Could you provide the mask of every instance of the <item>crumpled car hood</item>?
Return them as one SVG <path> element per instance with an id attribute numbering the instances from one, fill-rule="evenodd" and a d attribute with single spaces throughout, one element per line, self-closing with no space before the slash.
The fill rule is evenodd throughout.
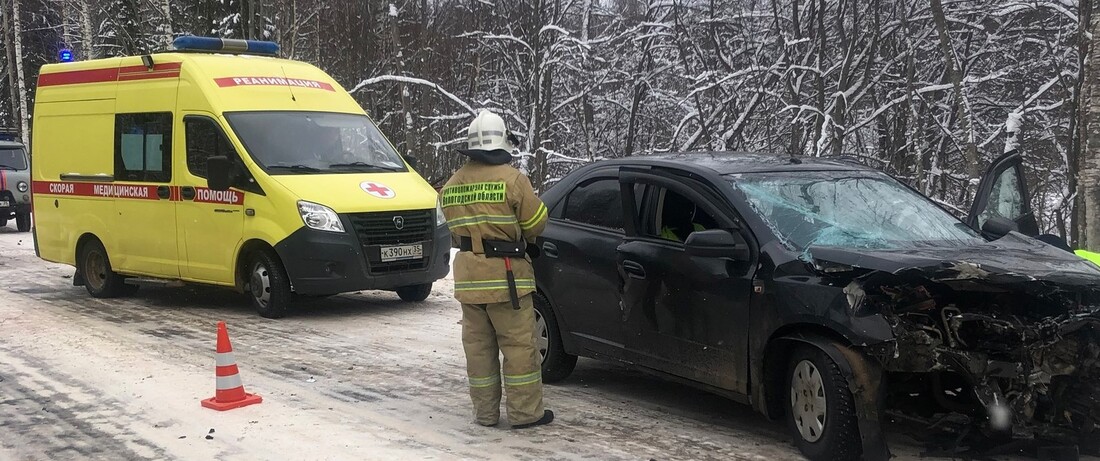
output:
<path id="1" fill-rule="evenodd" d="M 938 281 L 963 280 L 979 280 L 993 284 L 1005 284 L 1025 282 L 1048 282 L 1062 285 L 1100 287 L 1100 267 L 1080 257 L 1021 234 L 1013 232 L 1000 239 L 984 244 L 967 247 L 938 247 L 886 250 L 831 247 L 811 247 L 808 253 L 815 265 L 839 265 L 894 274 L 919 276 Z"/>

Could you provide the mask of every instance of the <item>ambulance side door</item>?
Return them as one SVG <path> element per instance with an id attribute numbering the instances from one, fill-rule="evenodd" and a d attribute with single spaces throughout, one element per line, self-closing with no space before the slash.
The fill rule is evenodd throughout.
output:
<path id="1" fill-rule="evenodd" d="M 234 254 L 242 239 L 245 217 L 244 206 L 246 193 L 262 193 L 250 178 L 242 178 L 242 183 L 227 191 L 213 191 L 207 187 L 207 159 L 214 156 L 225 156 L 235 161 L 247 173 L 236 150 L 212 114 L 191 112 L 183 115 L 182 121 L 185 149 L 185 166 L 178 176 L 178 199 L 177 220 L 179 231 L 179 247 L 182 263 L 181 272 L 184 279 L 222 285 L 234 285 Z"/>
<path id="2" fill-rule="evenodd" d="M 171 201 L 171 191 L 173 151 L 172 113 L 159 111 L 119 113 L 115 115 L 114 152 L 114 173 L 113 182 L 93 185 L 93 194 L 115 201 L 115 213 L 110 220 L 111 234 L 105 237 L 112 265 L 119 272 L 162 278 L 178 278 L 177 229 L 171 225 L 175 220 L 175 207 Z"/>

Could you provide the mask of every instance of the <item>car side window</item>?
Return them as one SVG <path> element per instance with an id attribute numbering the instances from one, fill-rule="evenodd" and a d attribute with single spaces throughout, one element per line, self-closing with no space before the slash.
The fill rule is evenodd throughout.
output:
<path id="1" fill-rule="evenodd" d="M 1018 171 L 1016 167 L 1006 169 L 1000 174 L 994 183 L 985 207 L 978 217 L 978 223 L 979 229 L 990 217 L 999 216 L 1012 220 L 1020 218 L 1025 212 L 1023 198 L 1020 193 Z"/>
<path id="2" fill-rule="evenodd" d="M 691 200 L 671 190 L 665 189 L 658 189 L 654 195 L 657 201 L 654 219 L 646 227 L 646 235 L 666 240 L 683 243 L 692 232 L 719 228 L 717 220 L 700 206 Z"/>
<path id="3" fill-rule="evenodd" d="M 237 153 L 222 131 L 210 118 L 195 116 L 189 116 L 184 119 L 185 123 L 186 161 L 188 169 L 193 175 L 203 178 L 207 178 L 207 161 L 210 157 L 219 156 L 225 156 L 231 159 L 237 159 Z"/>
<path id="4" fill-rule="evenodd" d="M 115 118 L 115 157 L 114 176 L 116 180 L 143 182 L 169 182 L 171 178 L 172 113 L 168 112 L 161 113 L 139 113 L 117 114 Z"/>
<path id="5" fill-rule="evenodd" d="M 566 198 L 562 218 L 570 221 L 587 224 L 617 231 L 623 231 L 622 200 L 619 181 L 615 178 L 601 178 L 583 183 L 571 191 Z"/>

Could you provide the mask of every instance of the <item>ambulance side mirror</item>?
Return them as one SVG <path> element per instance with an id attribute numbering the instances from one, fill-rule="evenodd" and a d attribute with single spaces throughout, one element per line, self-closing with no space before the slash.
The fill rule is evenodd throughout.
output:
<path id="1" fill-rule="evenodd" d="M 220 191 L 224 191 L 229 190 L 233 182 L 235 174 L 235 167 L 231 161 L 225 156 L 215 156 L 207 158 L 207 176 L 208 186 L 211 190 Z"/>
<path id="2" fill-rule="evenodd" d="M 417 158 L 407 154 L 403 154 L 402 156 L 405 162 L 413 169 L 417 169 L 418 165 L 418 160 Z"/>

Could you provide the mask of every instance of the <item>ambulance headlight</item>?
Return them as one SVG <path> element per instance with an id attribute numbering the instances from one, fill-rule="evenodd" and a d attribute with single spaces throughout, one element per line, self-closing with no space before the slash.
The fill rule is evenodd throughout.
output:
<path id="1" fill-rule="evenodd" d="M 19 181 L 17 184 L 17 190 L 20 192 L 27 192 L 29 188 L 27 182 L 23 181 Z"/>
<path id="2" fill-rule="evenodd" d="M 436 226 L 439 227 L 445 225 L 447 221 L 444 215 L 441 205 L 437 202 L 437 207 L 435 212 L 436 216 Z"/>
<path id="3" fill-rule="evenodd" d="M 298 201 L 298 208 L 301 216 L 306 226 L 313 229 L 332 232 L 344 232 L 344 228 L 337 214 L 331 209 L 322 205 L 305 201 Z"/>

